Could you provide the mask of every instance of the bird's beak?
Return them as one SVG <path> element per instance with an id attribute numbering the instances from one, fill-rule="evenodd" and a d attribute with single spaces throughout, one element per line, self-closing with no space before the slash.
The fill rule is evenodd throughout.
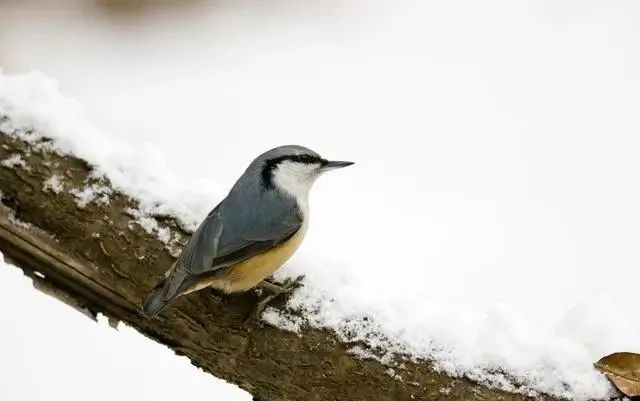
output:
<path id="1" fill-rule="evenodd" d="M 354 162 L 346 161 L 329 161 L 329 162 L 321 167 L 321 170 L 325 171 L 337 169 L 346 167 L 354 164 Z"/>

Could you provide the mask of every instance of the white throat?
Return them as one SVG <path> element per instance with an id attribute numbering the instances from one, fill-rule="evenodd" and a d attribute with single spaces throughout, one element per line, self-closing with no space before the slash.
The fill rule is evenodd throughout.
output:
<path id="1" fill-rule="evenodd" d="M 304 216 L 307 217 L 309 209 L 308 200 L 311 187 L 318 176 L 317 171 L 317 165 L 300 163 L 289 161 L 285 161 L 280 163 L 273 173 L 273 181 L 277 188 L 292 196 L 297 202 Z"/>

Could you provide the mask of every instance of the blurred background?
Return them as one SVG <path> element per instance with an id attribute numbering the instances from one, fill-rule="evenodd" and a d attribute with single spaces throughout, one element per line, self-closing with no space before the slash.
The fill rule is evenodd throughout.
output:
<path id="1" fill-rule="evenodd" d="M 633 1 L 575 0 L 403 1 L 310 0 L 228 1 L 184 0 L 0 1 L 0 65 L 6 75 L 36 70 L 57 81 L 60 92 L 77 100 L 97 128 L 134 149 L 131 164 L 176 183 L 167 187 L 199 217 L 208 211 L 231 185 L 250 160 L 268 148 L 287 143 L 304 144 L 331 158 L 357 161 L 355 168 L 320 181 L 313 194 L 313 227 L 299 257 L 291 263 L 322 289 L 331 290 L 335 299 L 358 303 L 384 318 L 403 310 L 411 317 L 417 293 L 421 304 L 482 310 L 505 304 L 514 315 L 554 338 L 581 338 L 595 356 L 614 344 L 635 345 L 628 339 L 640 332 L 640 325 L 608 312 L 633 304 L 640 263 L 639 159 L 640 59 L 640 3 Z M 592 313 L 609 322 L 603 333 L 582 318 Z M 630 337 L 621 338 L 615 328 L 626 324 Z"/>

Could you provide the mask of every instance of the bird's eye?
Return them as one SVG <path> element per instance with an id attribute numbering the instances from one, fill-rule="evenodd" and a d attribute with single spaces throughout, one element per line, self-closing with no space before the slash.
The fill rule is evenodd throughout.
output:
<path id="1" fill-rule="evenodd" d="M 303 154 L 304 155 L 299 155 L 297 159 L 298 159 L 299 162 L 304 163 L 313 163 L 314 159 L 313 157 L 309 155 Z"/>

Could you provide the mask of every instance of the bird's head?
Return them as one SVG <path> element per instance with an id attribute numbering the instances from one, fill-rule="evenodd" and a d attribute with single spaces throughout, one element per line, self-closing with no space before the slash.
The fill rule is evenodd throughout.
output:
<path id="1" fill-rule="evenodd" d="M 266 189 L 276 189 L 284 191 L 299 200 L 306 198 L 312 185 L 319 176 L 328 171 L 349 166 L 355 163 L 344 161 L 329 161 L 323 158 L 317 153 L 305 147 L 293 145 L 279 147 L 266 152 L 257 159 L 261 164 L 262 183 Z"/>

